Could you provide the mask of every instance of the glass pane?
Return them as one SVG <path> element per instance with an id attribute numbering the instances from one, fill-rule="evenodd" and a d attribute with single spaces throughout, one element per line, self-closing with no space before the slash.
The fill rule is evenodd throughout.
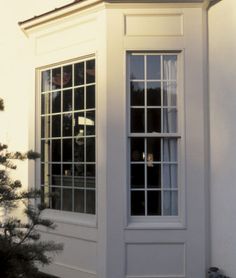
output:
<path id="1" fill-rule="evenodd" d="M 148 201 L 147 202 L 147 214 L 150 215 L 161 215 L 161 192 L 159 191 L 148 191 L 147 194 Z"/>
<path id="2" fill-rule="evenodd" d="M 147 109 L 147 132 L 161 132 L 161 109 L 160 109 L 150 108 L 152 109 Z"/>
<path id="3" fill-rule="evenodd" d="M 67 65 L 69 66 L 64 66 L 63 69 L 63 86 L 64 88 L 69 87 L 73 86 L 72 85 L 72 65 Z"/>
<path id="4" fill-rule="evenodd" d="M 45 117 L 41 117 L 41 138 L 45 138 L 45 126 L 46 128 L 45 123 Z"/>
<path id="5" fill-rule="evenodd" d="M 72 136 L 72 114 L 70 113 L 68 114 L 64 114 L 63 117 L 63 136 Z"/>
<path id="6" fill-rule="evenodd" d="M 67 90 L 63 92 L 63 111 L 72 111 L 72 90 Z"/>
<path id="7" fill-rule="evenodd" d="M 143 191 L 131 191 L 131 215 L 145 215 L 145 192 Z"/>
<path id="8" fill-rule="evenodd" d="M 165 80 L 176 80 L 177 78 L 177 55 L 164 55 L 163 58 L 163 75 Z"/>
<path id="9" fill-rule="evenodd" d="M 85 177 L 84 170 L 85 165 L 81 164 L 78 164 L 74 165 L 74 186 L 77 187 L 84 187 L 85 182 L 84 175 Z"/>
<path id="10" fill-rule="evenodd" d="M 73 171 L 72 164 L 63 164 L 63 186 L 68 186 L 72 187 L 73 183 L 72 181 Z"/>
<path id="11" fill-rule="evenodd" d="M 161 57 L 156 55 L 151 55 L 147 56 L 147 79 L 161 79 Z"/>
<path id="12" fill-rule="evenodd" d="M 76 110 L 80 110 L 84 109 L 84 87 L 79 88 L 75 89 L 74 94 L 74 109 Z"/>
<path id="13" fill-rule="evenodd" d="M 84 138 L 76 138 L 74 141 L 74 161 L 77 162 L 84 162 Z"/>
<path id="14" fill-rule="evenodd" d="M 174 216 L 178 215 L 178 193 L 175 191 L 164 191 L 163 209 L 163 215 L 170 215 Z"/>
<path id="15" fill-rule="evenodd" d="M 45 164 L 41 164 L 41 185 L 44 185 L 45 181 Z"/>
<path id="16" fill-rule="evenodd" d="M 177 99 L 176 82 L 164 82 L 163 89 L 163 105 L 166 106 L 176 106 L 177 104 Z"/>
<path id="17" fill-rule="evenodd" d="M 164 164 L 163 167 L 163 187 L 168 188 L 177 188 L 177 179 L 178 181 L 177 174 L 177 165 L 173 164 Z"/>
<path id="18" fill-rule="evenodd" d="M 131 55 L 130 58 L 130 79 L 139 79 L 143 80 L 144 78 L 144 56 L 138 55 Z"/>
<path id="19" fill-rule="evenodd" d="M 52 113 L 56 113 L 61 112 L 61 91 L 55 91 L 57 92 L 52 92 Z"/>
<path id="20" fill-rule="evenodd" d="M 161 161 L 161 139 L 159 138 L 147 138 L 147 161 L 149 166 L 152 166 L 153 161 Z"/>
<path id="21" fill-rule="evenodd" d="M 150 106 L 161 106 L 161 83 L 159 82 L 147 82 L 147 105 Z"/>
<path id="22" fill-rule="evenodd" d="M 42 73 L 41 86 L 41 90 L 42 92 L 49 91 L 50 89 L 50 83 L 51 75 L 50 70 L 46 70 L 48 71 L 43 71 Z"/>
<path id="23" fill-rule="evenodd" d="M 63 189 L 63 206 L 62 210 L 67 211 L 72 211 L 72 190 L 70 189 Z"/>
<path id="24" fill-rule="evenodd" d="M 131 188 L 144 188 L 145 186 L 145 179 L 144 164 L 131 164 L 131 179 L 130 184 L 131 182 Z"/>
<path id="25" fill-rule="evenodd" d="M 86 108 L 88 109 L 95 108 L 95 86 L 90 86 L 86 87 Z"/>
<path id="26" fill-rule="evenodd" d="M 177 131 L 177 109 L 175 108 L 171 108 L 167 109 L 163 109 L 163 132 L 166 133 L 176 133 Z"/>
<path id="27" fill-rule="evenodd" d="M 86 61 L 86 81 L 87 85 L 89 83 L 94 83 L 95 81 L 95 60 L 88 60 L 90 61 Z"/>
<path id="28" fill-rule="evenodd" d="M 51 190 L 51 192 L 53 196 L 51 198 L 51 208 L 53 209 L 60 210 L 61 208 L 61 190 L 60 188 L 56 188 L 52 187 Z"/>
<path id="29" fill-rule="evenodd" d="M 86 193 L 86 213 L 93 214 L 95 214 L 95 190 L 87 190 Z"/>
<path id="30" fill-rule="evenodd" d="M 170 162 L 177 162 L 177 139 L 163 139 L 163 161 Z"/>
<path id="31" fill-rule="evenodd" d="M 86 161 L 89 162 L 95 162 L 95 138 L 86 138 Z"/>
<path id="32" fill-rule="evenodd" d="M 52 137 L 61 137 L 61 115 L 54 115 L 56 116 L 52 116 Z"/>
<path id="33" fill-rule="evenodd" d="M 131 106 L 144 106 L 144 82 L 131 82 L 130 86 L 131 98 Z"/>
<path id="34" fill-rule="evenodd" d="M 41 96 L 41 115 L 45 114 L 45 94 L 44 94 L 42 95 Z"/>
<path id="35" fill-rule="evenodd" d="M 151 166 L 147 165 L 147 187 L 150 188 L 160 188 L 161 186 L 161 165 L 159 164 L 154 164 Z"/>
<path id="36" fill-rule="evenodd" d="M 90 112 L 86 112 L 85 124 L 86 126 L 86 135 L 95 135 L 95 111 L 88 111 Z"/>
<path id="37" fill-rule="evenodd" d="M 74 126 L 74 136 L 76 136 L 78 138 L 85 135 L 85 121 L 84 112 L 79 112 L 81 113 L 74 113 L 74 118 L 73 122 Z"/>
<path id="38" fill-rule="evenodd" d="M 75 74 L 74 78 L 75 86 L 84 84 L 84 62 L 79 63 L 75 64 L 75 66 L 74 70 Z"/>
<path id="39" fill-rule="evenodd" d="M 75 190 L 74 193 L 74 211 L 77 212 L 84 213 L 84 190 Z"/>
<path id="40" fill-rule="evenodd" d="M 52 161 L 61 161 L 61 140 L 51 140 L 52 148 Z"/>
<path id="41" fill-rule="evenodd" d="M 145 157 L 144 144 L 144 138 L 131 138 L 131 154 L 130 152 L 131 161 L 144 161 Z"/>
<path id="42" fill-rule="evenodd" d="M 144 109 L 131 108 L 131 132 L 134 133 L 143 133 L 144 131 Z"/>
<path id="43" fill-rule="evenodd" d="M 64 139 L 63 142 L 63 161 L 66 162 L 71 162 L 72 160 L 72 139 Z"/>
<path id="44" fill-rule="evenodd" d="M 52 164 L 51 167 L 52 183 L 52 185 L 56 185 L 60 186 L 61 184 L 61 165 L 59 164 Z"/>
<path id="45" fill-rule="evenodd" d="M 87 164 L 86 167 L 86 187 L 89 188 L 95 188 L 95 175 L 96 177 L 95 165 L 91 164 Z"/>
<path id="46" fill-rule="evenodd" d="M 52 70 L 52 88 L 53 90 L 58 89 L 62 88 L 61 87 L 61 68 L 59 67 L 60 68 L 56 68 Z"/>

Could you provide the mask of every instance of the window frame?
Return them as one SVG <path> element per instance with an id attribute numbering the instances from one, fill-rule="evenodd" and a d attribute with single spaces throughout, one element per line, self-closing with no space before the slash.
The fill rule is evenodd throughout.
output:
<path id="1" fill-rule="evenodd" d="M 125 74 L 126 82 L 126 107 L 127 123 L 126 127 L 127 133 L 127 174 L 127 199 L 126 197 L 127 202 L 126 209 L 127 213 L 126 222 L 126 229 L 167 229 L 182 229 L 186 228 L 186 217 L 185 208 L 186 204 L 185 195 L 185 141 L 184 115 L 185 113 L 184 92 L 184 71 L 183 67 L 184 63 L 184 49 L 172 50 L 152 50 L 128 49 L 125 54 L 126 76 Z M 178 112 L 177 123 L 178 128 L 177 133 L 170 133 L 164 134 L 162 133 L 158 136 L 156 136 L 157 133 L 152 136 L 149 132 L 137 133 L 136 134 L 131 132 L 131 104 L 130 82 L 131 84 L 130 75 L 130 60 L 131 54 L 146 55 L 150 54 L 163 55 L 177 55 L 177 103 L 176 107 Z M 131 215 L 131 182 L 130 184 L 131 166 L 130 154 L 131 148 L 131 138 L 135 138 L 141 137 L 145 140 L 152 137 L 157 138 L 177 138 L 177 150 L 178 154 L 177 161 L 178 168 L 177 172 L 178 176 L 177 180 L 178 186 L 178 215 L 174 216 L 170 215 Z M 147 105 L 144 105 L 146 110 Z M 167 137 L 162 136 L 167 134 Z M 146 192 L 147 188 L 144 189 Z"/>

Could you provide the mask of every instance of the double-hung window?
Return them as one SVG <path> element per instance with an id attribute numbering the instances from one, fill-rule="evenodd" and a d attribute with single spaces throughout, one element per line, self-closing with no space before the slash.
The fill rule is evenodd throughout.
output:
<path id="1" fill-rule="evenodd" d="M 178 144 L 179 146 L 177 95 L 177 71 L 178 53 L 141 53 L 135 52 L 130 54 L 128 59 L 129 115 L 129 180 L 130 216 L 175 216 L 179 215 L 179 198 L 178 169 L 179 165 L 178 160 Z"/>
<path id="2" fill-rule="evenodd" d="M 96 159 L 95 150 L 96 142 L 95 125 L 96 121 L 95 104 L 95 60 L 92 58 L 48 68 L 40 70 L 40 74 L 41 124 L 41 185 L 45 194 L 44 202 L 52 209 L 91 214 L 95 214 L 96 200 Z M 51 198 L 48 197 L 48 193 L 53 193 Z"/>

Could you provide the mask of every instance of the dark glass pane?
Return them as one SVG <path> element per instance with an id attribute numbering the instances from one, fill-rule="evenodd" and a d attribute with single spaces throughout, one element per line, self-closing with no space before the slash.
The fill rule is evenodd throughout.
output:
<path id="1" fill-rule="evenodd" d="M 144 106 L 144 82 L 131 82 L 130 86 L 131 98 L 131 106 Z"/>
<path id="2" fill-rule="evenodd" d="M 51 208 L 53 209 L 60 210 L 61 208 L 61 190 L 60 188 L 56 188 L 52 187 L 51 190 L 51 191 L 53 195 L 51 198 Z"/>
<path id="3" fill-rule="evenodd" d="M 80 112 L 78 113 L 74 113 L 74 119 L 73 123 L 74 127 L 74 136 L 78 138 L 85 135 L 85 121 L 84 112 Z"/>
<path id="4" fill-rule="evenodd" d="M 67 65 L 69 66 L 64 66 L 63 69 L 63 86 L 64 88 L 69 87 L 73 86 L 72 85 L 72 65 Z"/>
<path id="5" fill-rule="evenodd" d="M 96 177 L 95 165 L 93 164 L 87 164 L 86 167 L 86 187 L 89 188 L 95 188 L 95 175 Z"/>
<path id="6" fill-rule="evenodd" d="M 86 190 L 86 213 L 93 214 L 95 214 L 95 190 Z"/>
<path id="7" fill-rule="evenodd" d="M 147 161 L 149 165 L 151 165 L 153 161 L 161 161 L 161 139 L 159 138 L 147 138 Z"/>
<path id="8" fill-rule="evenodd" d="M 164 191 L 163 209 L 163 215 L 167 215 L 174 216 L 178 215 L 178 192 L 176 191 Z"/>
<path id="9" fill-rule="evenodd" d="M 61 140 L 51 140 L 52 148 L 52 161 L 61 161 Z"/>
<path id="10" fill-rule="evenodd" d="M 161 215 L 161 192 L 159 191 L 148 191 L 147 194 L 147 199 L 148 197 L 147 204 L 147 214 L 150 215 Z"/>
<path id="11" fill-rule="evenodd" d="M 79 88 L 75 89 L 74 94 L 74 109 L 77 110 L 83 110 L 84 108 L 84 87 Z"/>
<path id="12" fill-rule="evenodd" d="M 40 157 L 42 162 L 46 161 L 45 160 L 45 140 L 42 140 L 41 143 L 41 157 Z"/>
<path id="13" fill-rule="evenodd" d="M 173 164 L 164 164 L 163 167 L 163 187 L 168 188 L 177 188 L 177 182 L 178 178 L 177 165 Z"/>
<path id="14" fill-rule="evenodd" d="M 152 166 L 148 164 L 147 165 L 147 187 L 150 188 L 160 188 L 161 186 L 161 165 L 157 164 L 153 164 Z"/>
<path id="15" fill-rule="evenodd" d="M 147 105 L 150 106 L 161 106 L 161 84 L 158 82 L 147 82 Z"/>
<path id="16" fill-rule="evenodd" d="M 63 206 L 62 210 L 67 211 L 72 211 L 72 190 L 70 189 L 63 189 Z"/>
<path id="17" fill-rule="evenodd" d="M 74 193 L 74 211 L 77 212 L 84 213 L 84 190 L 75 190 Z"/>
<path id="18" fill-rule="evenodd" d="M 63 111 L 72 111 L 72 90 L 67 90 L 63 92 Z"/>
<path id="19" fill-rule="evenodd" d="M 88 60 L 90 61 L 86 61 L 86 81 L 87 85 L 89 83 L 94 83 L 95 81 L 95 60 Z"/>
<path id="20" fill-rule="evenodd" d="M 144 132 L 144 109 L 140 109 L 134 108 L 136 109 L 131 109 L 131 132 L 135 133 L 142 132 L 140 133 Z"/>
<path id="21" fill-rule="evenodd" d="M 88 109 L 95 108 L 95 86 L 90 86 L 86 87 L 86 108 Z"/>
<path id="22" fill-rule="evenodd" d="M 144 138 L 131 138 L 131 154 L 130 152 L 131 157 L 131 161 L 144 161 L 144 154 L 145 156 L 144 147 Z"/>
<path id="23" fill-rule="evenodd" d="M 131 188 L 144 188 L 145 186 L 145 181 L 144 164 L 131 164 Z"/>
<path id="24" fill-rule="evenodd" d="M 87 176 L 86 179 L 86 188 L 95 188 L 95 177 L 91 177 Z"/>
<path id="25" fill-rule="evenodd" d="M 79 63 L 75 64 L 75 69 L 74 67 L 75 74 L 74 78 L 75 86 L 84 84 L 84 62 Z"/>
<path id="26" fill-rule="evenodd" d="M 45 169 L 44 171 L 45 167 L 45 164 L 41 164 L 41 183 L 40 181 L 41 185 L 44 185 L 45 183 Z"/>
<path id="27" fill-rule="evenodd" d="M 163 132 L 166 133 L 176 133 L 177 131 L 177 109 L 175 108 L 170 108 L 166 109 L 163 109 Z"/>
<path id="28" fill-rule="evenodd" d="M 145 192 L 143 191 L 131 191 L 131 215 L 145 215 Z"/>
<path id="29" fill-rule="evenodd" d="M 72 181 L 73 171 L 72 164 L 63 164 L 63 186 L 68 186 L 72 187 L 73 183 L 72 185 Z"/>
<path id="30" fill-rule="evenodd" d="M 95 162 L 95 138 L 86 138 L 86 161 L 89 162 Z"/>
<path id="31" fill-rule="evenodd" d="M 144 56 L 138 55 L 131 55 L 130 58 L 130 79 L 144 79 Z"/>
<path id="32" fill-rule="evenodd" d="M 172 82 L 168 81 L 170 82 L 164 82 L 163 91 L 163 105 L 166 106 L 176 106 L 177 104 L 177 93 L 176 82 Z"/>
<path id="33" fill-rule="evenodd" d="M 161 78 L 161 57 L 159 56 L 154 55 L 150 55 L 148 56 L 147 57 L 147 79 L 153 79 L 160 80 Z"/>
<path id="34" fill-rule="evenodd" d="M 70 113 L 68 114 L 64 114 L 63 117 L 63 136 L 72 136 L 72 114 Z"/>
<path id="35" fill-rule="evenodd" d="M 66 162 L 71 162 L 72 160 L 72 139 L 64 139 L 63 142 L 63 161 Z"/>
<path id="36" fill-rule="evenodd" d="M 56 113 L 61 112 L 61 91 L 55 91 L 57 92 L 52 92 L 52 113 Z"/>
<path id="37" fill-rule="evenodd" d="M 85 121 L 86 129 L 86 135 L 95 135 L 95 111 L 88 111 L 90 112 L 86 112 L 86 117 Z"/>
<path id="38" fill-rule="evenodd" d="M 56 116 L 52 116 L 52 137 L 61 137 L 61 115 L 54 115 Z"/>
<path id="39" fill-rule="evenodd" d="M 42 75 L 41 79 L 42 77 L 41 84 L 41 91 L 43 92 L 48 91 L 50 90 L 50 86 L 51 76 L 50 70 L 46 70 L 48 71 L 43 71 L 41 77 Z"/>
<path id="40" fill-rule="evenodd" d="M 85 176 L 84 171 L 84 167 L 86 167 L 82 164 L 78 164 L 74 165 L 74 186 L 77 187 L 84 187 L 85 180 L 84 177 Z"/>
<path id="41" fill-rule="evenodd" d="M 45 114 L 45 94 L 42 94 L 41 97 L 41 113 L 42 115 Z"/>
<path id="42" fill-rule="evenodd" d="M 147 109 L 147 132 L 161 132 L 161 109 Z"/>
<path id="43" fill-rule="evenodd" d="M 45 117 L 41 117 L 41 138 L 44 138 L 45 136 Z"/>
<path id="44" fill-rule="evenodd" d="M 56 68 L 52 70 L 52 88 L 53 90 L 58 89 L 62 88 L 61 87 L 61 68 Z"/>
<path id="45" fill-rule="evenodd" d="M 84 162 L 84 138 L 76 138 L 74 141 L 74 161 L 77 162 Z"/>
<path id="46" fill-rule="evenodd" d="M 52 164 L 51 167 L 52 183 L 54 185 L 59 185 L 60 187 L 61 183 L 61 165 L 59 164 Z"/>
<path id="47" fill-rule="evenodd" d="M 170 162 L 177 162 L 177 139 L 163 139 L 163 161 Z"/>

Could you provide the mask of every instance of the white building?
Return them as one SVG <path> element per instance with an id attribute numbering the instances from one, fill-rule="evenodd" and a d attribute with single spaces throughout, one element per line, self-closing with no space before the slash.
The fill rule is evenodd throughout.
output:
<path id="1" fill-rule="evenodd" d="M 6 111 L 1 119 L 2 133 L 0 139 L 8 142 L 10 149 L 34 149 L 42 153 L 41 161 L 27 165 L 19 165 L 18 173 L 25 184 L 40 186 L 46 191 L 58 192 L 59 197 L 52 200 L 45 198 L 48 208 L 45 212 L 45 217 L 50 217 L 57 223 L 57 229 L 52 232 L 42 231 L 43 237 L 64 243 L 64 250 L 45 271 L 66 278 L 205 278 L 209 266 L 218 266 L 231 278 L 236 277 L 236 248 L 235 217 L 236 209 L 234 198 L 236 191 L 234 184 L 236 158 L 234 144 L 236 107 L 235 84 L 236 61 L 234 51 L 236 40 L 236 9 L 235 0 L 209 1 L 198 0 L 108 1 L 93 0 L 79 1 L 51 1 L 44 4 L 25 0 L 6 3 L 2 11 L 0 44 L 2 87 L 1 94 L 6 104 Z M 54 10 L 54 5 L 61 6 Z"/>

